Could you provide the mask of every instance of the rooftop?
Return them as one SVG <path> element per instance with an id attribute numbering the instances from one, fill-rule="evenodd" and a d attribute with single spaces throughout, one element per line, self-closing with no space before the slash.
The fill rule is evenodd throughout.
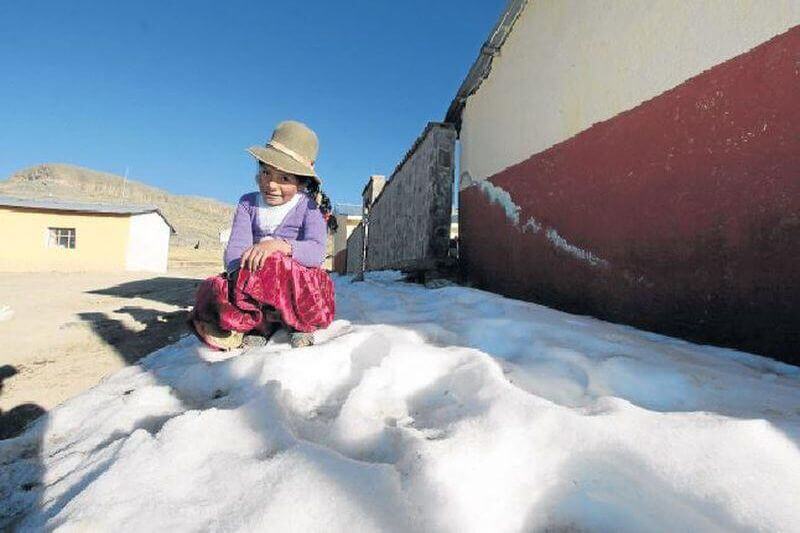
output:
<path id="1" fill-rule="evenodd" d="M 173 233 L 176 233 L 174 228 L 169 222 L 157 206 L 151 205 L 133 205 L 64 201 L 46 198 L 40 199 L 27 199 L 4 196 L 0 196 L 0 207 L 16 207 L 20 208 L 89 213 L 97 213 L 129 215 L 155 212 L 162 217 Z"/>
<path id="2" fill-rule="evenodd" d="M 529 0 L 510 0 L 487 39 L 483 44 L 477 58 L 471 67 L 446 112 L 445 121 L 455 124 L 457 131 L 461 130 L 461 116 L 467 99 L 476 92 L 482 83 L 489 75 L 494 57 L 499 55 L 501 49 L 517 20 L 527 4 Z"/>
<path id="3" fill-rule="evenodd" d="M 334 206 L 334 215 L 353 216 L 362 216 L 362 206 L 358 204 L 352 204 L 336 203 Z"/>

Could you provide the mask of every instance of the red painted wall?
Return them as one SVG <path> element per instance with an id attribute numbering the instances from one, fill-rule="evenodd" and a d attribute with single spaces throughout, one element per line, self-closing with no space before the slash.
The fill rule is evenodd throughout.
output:
<path id="1" fill-rule="evenodd" d="M 744 54 L 714 67 L 667 92 L 489 178 L 490 182 L 508 192 L 520 209 L 520 226 L 531 217 L 575 245 L 607 261 L 609 266 L 591 265 L 552 245 L 543 232 L 522 232 L 476 185 L 463 190 L 460 196 L 462 256 L 466 274 L 481 286 L 507 294 L 697 340 L 731 346 L 800 363 L 800 26 Z"/>

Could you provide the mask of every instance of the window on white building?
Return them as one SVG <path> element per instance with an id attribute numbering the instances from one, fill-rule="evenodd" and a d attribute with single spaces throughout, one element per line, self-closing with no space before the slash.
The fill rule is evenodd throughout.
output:
<path id="1" fill-rule="evenodd" d="M 76 240 L 76 232 L 75 228 L 56 228 L 50 227 L 49 232 L 48 247 L 56 247 L 74 249 Z"/>

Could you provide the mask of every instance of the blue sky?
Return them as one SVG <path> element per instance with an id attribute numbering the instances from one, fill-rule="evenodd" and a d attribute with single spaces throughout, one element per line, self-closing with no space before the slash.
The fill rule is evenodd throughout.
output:
<path id="1" fill-rule="evenodd" d="M 130 178 L 177 193 L 207 196 L 231 203 L 253 186 L 254 165 L 244 148 L 265 142 L 278 121 L 288 118 L 304 121 L 317 131 L 322 145 L 317 167 L 325 181 L 324 188 L 334 201 L 357 201 L 366 178 L 373 173 L 389 174 L 429 120 L 442 120 L 449 103 L 505 5 L 505 0 L 373 0 L 278 2 L 204 0 L 115 2 L 2 0 L 0 10 L 0 180 L 22 168 L 44 162 L 67 162 L 122 175 L 128 166 Z"/>

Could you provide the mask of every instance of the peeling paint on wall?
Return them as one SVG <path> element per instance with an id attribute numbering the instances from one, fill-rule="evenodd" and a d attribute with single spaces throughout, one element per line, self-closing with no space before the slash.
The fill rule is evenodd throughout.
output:
<path id="1" fill-rule="evenodd" d="M 530 217 L 526 223 L 522 227 L 522 232 L 533 233 L 538 233 L 543 230 L 543 226 L 539 222 L 532 217 Z"/>
<path id="2" fill-rule="evenodd" d="M 476 183 L 480 189 L 489 199 L 493 203 L 500 205 L 504 210 L 507 216 L 515 225 L 519 225 L 519 217 L 520 207 L 513 202 L 509 193 L 501 188 L 496 186 L 487 180 L 483 180 Z"/>
<path id="3" fill-rule="evenodd" d="M 606 268 L 610 266 L 609 262 L 597 256 L 591 252 L 569 242 L 553 228 L 549 227 L 545 230 L 543 224 L 531 217 L 520 227 L 520 206 L 515 203 L 508 192 L 487 180 L 481 180 L 475 184 L 491 202 L 502 207 L 508 219 L 523 233 L 539 233 L 545 231 L 545 236 L 552 245 L 578 259 L 593 266 Z"/>
<path id="4" fill-rule="evenodd" d="M 555 229 L 549 228 L 546 232 L 546 237 L 552 244 L 580 260 L 588 263 L 594 266 L 600 266 L 606 268 L 609 266 L 608 261 L 599 258 L 590 252 L 570 243 L 559 234 Z"/>

